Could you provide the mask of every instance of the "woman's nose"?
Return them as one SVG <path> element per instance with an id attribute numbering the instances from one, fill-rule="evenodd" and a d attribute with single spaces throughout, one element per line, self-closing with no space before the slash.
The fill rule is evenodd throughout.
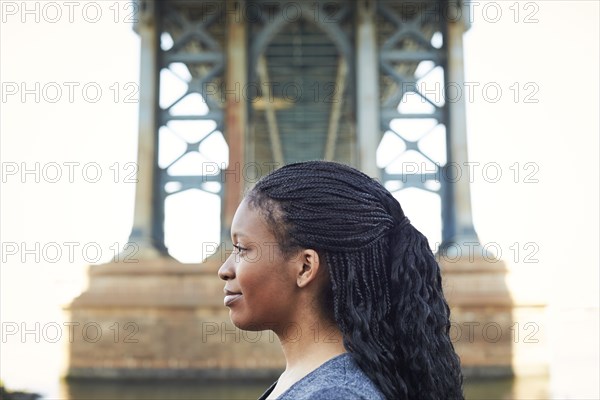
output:
<path id="1" fill-rule="evenodd" d="M 235 274 L 233 262 L 231 260 L 231 255 L 230 255 L 218 270 L 218 274 L 219 278 L 225 281 L 235 278 Z"/>

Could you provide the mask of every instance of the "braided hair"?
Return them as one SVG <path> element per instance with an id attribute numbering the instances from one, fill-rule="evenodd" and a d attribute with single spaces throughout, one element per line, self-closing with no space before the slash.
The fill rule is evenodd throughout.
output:
<path id="1" fill-rule="evenodd" d="M 301 248 L 313 248 L 325 260 L 331 284 L 324 301 L 325 315 L 331 315 L 343 335 L 344 345 L 360 367 L 389 399 L 463 399 L 460 362 L 449 336 L 450 311 L 443 294 L 440 270 L 425 236 L 410 224 L 397 200 L 380 183 L 355 169 L 337 162 L 310 161 L 286 165 L 262 178 L 247 195 L 249 205 L 257 208 L 265 217 L 285 256 Z"/>

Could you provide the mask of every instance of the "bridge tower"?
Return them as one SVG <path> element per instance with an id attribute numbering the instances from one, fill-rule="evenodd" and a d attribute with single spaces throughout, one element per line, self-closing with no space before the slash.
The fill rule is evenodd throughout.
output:
<path id="1" fill-rule="evenodd" d="M 346 162 L 381 180 L 393 193 L 422 192 L 438 198 L 441 236 L 440 260 L 445 276 L 454 319 L 459 325 L 475 318 L 478 324 L 497 323 L 509 330 L 514 305 L 504 282 L 505 265 L 485 252 L 469 261 L 466 250 L 480 247 L 471 212 L 464 98 L 455 92 L 464 87 L 462 34 L 469 28 L 468 7 L 458 1 L 318 0 L 289 0 L 165 1 L 137 0 L 139 18 L 135 29 L 141 38 L 140 105 L 138 171 L 134 219 L 130 241 L 137 246 L 135 263 L 122 259 L 90 268 L 90 287 L 69 306 L 74 320 L 82 324 L 96 322 L 108 331 L 116 323 L 133 341 L 102 339 L 96 344 L 74 342 L 70 346 L 69 377 L 194 377 L 271 376 L 285 364 L 276 340 L 267 334 L 252 340 L 238 340 L 222 302 L 222 284 L 215 275 L 230 246 L 229 231 L 233 215 L 246 189 L 262 175 L 286 163 L 311 159 L 325 159 Z M 200 191 L 213 199 L 213 215 L 220 208 L 219 249 L 200 264 L 183 264 L 171 256 L 165 241 L 166 202 L 185 191 Z M 505 376 L 513 373 L 512 342 L 467 341 L 465 337 L 455 343 L 467 372 Z"/>

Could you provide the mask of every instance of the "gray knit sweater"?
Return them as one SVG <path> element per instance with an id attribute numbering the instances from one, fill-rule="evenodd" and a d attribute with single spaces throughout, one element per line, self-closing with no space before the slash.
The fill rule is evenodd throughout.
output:
<path id="1" fill-rule="evenodd" d="M 294 384 L 276 399 L 281 400 L 353 400 L 357 399 L 372 400 L 385 400 L 384 396 L 370 379 L 358 366 L 349 353 L 344 353 L 329 360 Z M 267 398 L 274 388 L 277 382 L 274 382 L 258 400 L 263 400 Z"/>

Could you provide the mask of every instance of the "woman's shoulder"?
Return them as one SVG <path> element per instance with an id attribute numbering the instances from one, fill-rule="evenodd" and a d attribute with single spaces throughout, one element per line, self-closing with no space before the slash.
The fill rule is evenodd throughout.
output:
<path id="1" fill-rule="evenodd" d="M 366 374 L 360 369 L 352 357 L 349 353 L 344 353 L 329 360 L 306 376 L 295 384 L 278 399 L 282 400 L 295 399 L 301 400 L 340 399 L 346 400 L 361 399 L 384 399 L 384 396 Z"/>

